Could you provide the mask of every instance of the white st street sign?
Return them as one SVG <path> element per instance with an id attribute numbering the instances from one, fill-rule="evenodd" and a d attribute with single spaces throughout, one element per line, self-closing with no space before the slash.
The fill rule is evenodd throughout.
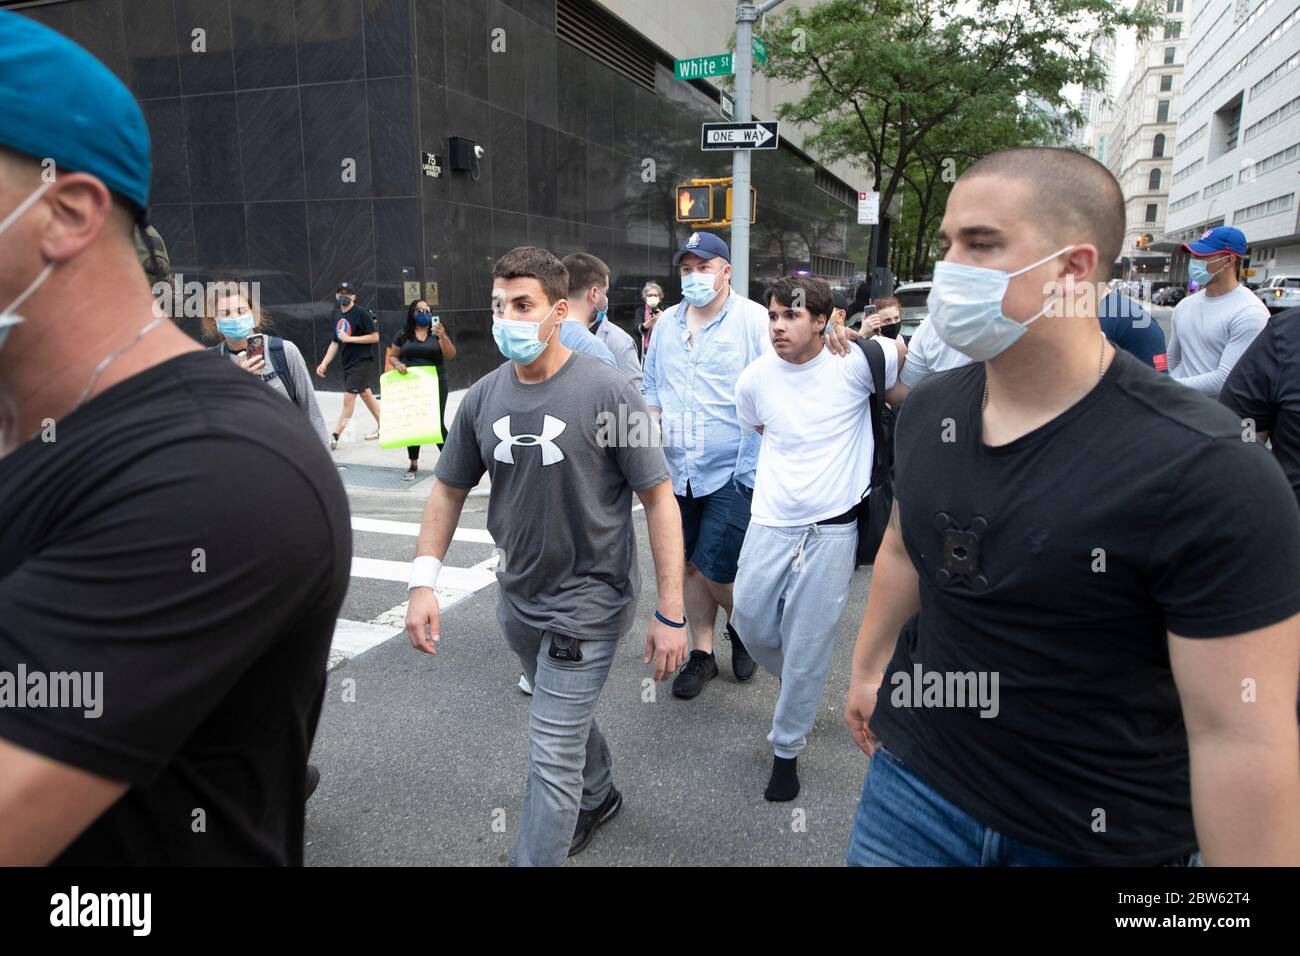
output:
<path id="1" fill-rule="evenodd" d="M 746 123 L 702 123 L 701 140 L 701 149 L 705 151 L 717 150 L 758 149 L 777 149 L 779 141 L 779 125 L 776 121 L 766 122 L 753 121 Z"/>

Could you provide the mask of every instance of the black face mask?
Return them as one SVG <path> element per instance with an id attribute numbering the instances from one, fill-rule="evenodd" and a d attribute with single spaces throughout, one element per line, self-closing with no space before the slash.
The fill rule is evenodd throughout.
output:
<path id="1" fill-rule="evenodd" d="M 350 300 L 350 297 L 346 295 L 336 295 L 336 300 L 338 304 L 341 308 L 347 306 Z"/>
<path id="2" fill-rule="evenodd" d="M 882 326 L 879 331 L 880 336 L 895 339 L 898 337 L 902 324 L 896 323 L 886 326 Z"/>

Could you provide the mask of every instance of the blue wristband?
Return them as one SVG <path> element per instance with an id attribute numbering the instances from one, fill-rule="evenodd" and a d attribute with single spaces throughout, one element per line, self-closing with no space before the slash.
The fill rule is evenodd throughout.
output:
<path id="1" fill-rule="evenodd" d="M 685 620 L 679 623 L 666 619 L 657 609 L 655 613 L 655 618 L 662 623 L 673 628 L 684 628 L 686 624 Z"/>

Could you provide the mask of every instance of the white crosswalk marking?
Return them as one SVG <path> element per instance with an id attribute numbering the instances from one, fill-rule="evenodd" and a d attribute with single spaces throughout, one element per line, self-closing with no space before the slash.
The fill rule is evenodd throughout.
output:
<path id="1" fill-rule="evenodd" d="M 367 622 L 354 621 L 342 618 L 337 619 L 327 667 L 332 668 L 400 634 L 405 628 L 406 602 L 401 602 Z M 468 568 L 443 566 L 436 589 L 441 611 L 445 612 L 483 588 L 495 583 L 496 554 Z M 410 579 L 411 562 L 360 557 L 353 555 L 351 567 L 351 577 L 405 583 Z M 419 533 L 419 524 L 354 516 L 351 520 L 353 530 L 358 531 L 414 537 Z M 492 545 L 494 539 L 483 529 L 457 528 L 452 539 L 459 542 Z"/>

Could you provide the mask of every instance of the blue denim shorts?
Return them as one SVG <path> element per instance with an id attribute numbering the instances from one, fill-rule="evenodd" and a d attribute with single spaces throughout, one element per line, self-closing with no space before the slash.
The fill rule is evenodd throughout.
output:
<path id="1" fill-rule="evenodd" d="M 689 493 L 685 496 L 676 496 L 681 514 L 686 558 L 710 581 L 721 584 L 733 583 L 736 576 L 739 556 L 749 522 L 751 490 L 733 480 L 708 495 L 697 497 Z"/>

